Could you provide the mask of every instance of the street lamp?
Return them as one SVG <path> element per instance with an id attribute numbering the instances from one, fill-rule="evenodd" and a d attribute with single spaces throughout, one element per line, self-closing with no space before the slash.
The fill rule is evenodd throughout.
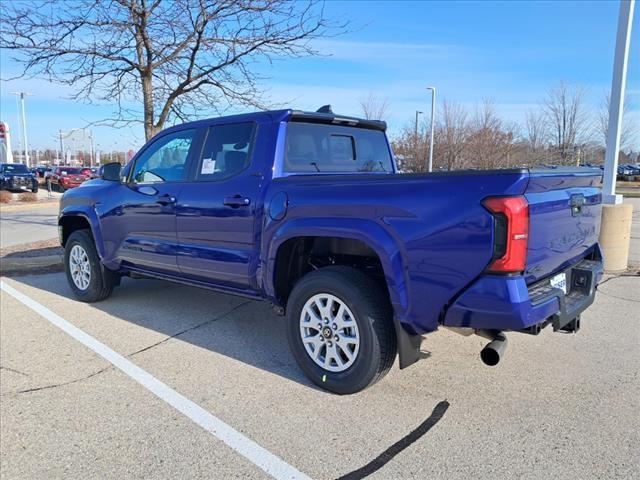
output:
<path id="1" fill-rule="evenodd" d="M 34 94 L 26 92 L 11 92 L 11 94 L 19 96 L 21 105 L 22 130 L 22 134 L 24 142 L 24 161 L 26 166 L 29 167 L 28 145 L 27 136 L 27 132 L 25 110 L 25 96 L 30 96 Z"/>
<path id="2" fill-rule="evenodd" d="M 428 172 L 432 172 L 433 162 L 433 155 L 434 133 L 435 111 L 435 107 L 436 87 L 430 86 L 426 89 L 432 91 L 431 115 L 430 136 L 429 151 L 429 155 Z"/>
<path id="3" fill-rule="evenodd" d="M 419 115 L 423 113 L 422 111 L 416 111 L 415 122 L 415 132 L 414 136 L 415 150 L 416 164 L 419 158 L 419 152 L 418 131 L 418 119 Z"/>

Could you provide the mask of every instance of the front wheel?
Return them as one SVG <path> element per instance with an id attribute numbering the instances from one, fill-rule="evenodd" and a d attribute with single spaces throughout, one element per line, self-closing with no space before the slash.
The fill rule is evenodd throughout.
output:
<path id="1" fill-rule="evenodd" d="M 382 378 L 392 366 L 396 353 L 396 338 L 392 320 L 392 311 L 385 291 L 370 277 L 357 269 L 341 266 L 333 266 L 314 271 L 304 276 L 296 285 L 291 293 L 287 306 L 288 339 L 293 354 L 301 369 L 316 385 L 338 394 L 351 394 L 364 389 Z"/>
<path id="2" fill-rule="evenodd" d="M 69 285 L 76 299 L 88 303 L 100 301 L 108 297 L 117 283 L 117 274 L 106 269 L 101 265 L 90 230 L 77 230 L 71 234 L 65 245 L 64 261 L 66 274 Z"/>
<path id="3" fill-rule="evenodd" d="M 57 186 L 58 192 L 63 193 L 65 192 L 65 187 L 60 183 L 58 183 Z"/>

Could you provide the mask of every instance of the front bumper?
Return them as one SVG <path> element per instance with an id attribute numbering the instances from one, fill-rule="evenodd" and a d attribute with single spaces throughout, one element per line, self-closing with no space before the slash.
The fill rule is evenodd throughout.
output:
<path id="1" fill-rule="evenodd" d="M 63 182 L 61 181 L 60 183 L 63 187 L 67 189 L 79 187 L 83 182 L 73 181 L 67 181 Z"/>
<path id="2" fill-rule="evenodd" d="M 447 311 L 444 320 L 444 326 L 462 328 L 523 331 L 536 334 L 548 324 L 553 324 L 554 330 L 570 328 L 577 331 L 577 320 L 582 312 L 593 303 L 597 285 L 603 274 L 602 259 L 584 259 L 566 269 L 568 290 L 566 294 L 560 289 L 551 287 L 549 278 L 527 287 L 523 276 L 510 276 L 487 275 L 481 277 L 459 297 Z"/>
<path id="3" fill-rule="evenodd" d="M 38 186 L 36 178 L 30 177 L 17 177 L 13 177 L 5 178 L 3 182 L 3 186 L 8 189 L 15 190 L 30 190 L 35 188 Z"/>

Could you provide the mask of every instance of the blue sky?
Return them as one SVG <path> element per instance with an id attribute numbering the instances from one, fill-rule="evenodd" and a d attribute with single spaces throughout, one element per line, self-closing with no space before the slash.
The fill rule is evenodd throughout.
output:
<path id="1" fill-rule="evenodd" d="M 556 2 L 401 2 L 329 1 L 324 8 L 329 17 L 352 19 L 351 32 L 342 36 L 316 41 L 315 46 L 327 56 L 315 58 L 278 60 L 272 65 L 259 65 L 260 72 L 271 78 L 263 83 L 271 102 L 301 109 L 315 109 L 330 102 L 337 113 L 360 114 L 359 100 L 371 93 L 387 99 L 390 105 L 389 125 L 392 133 L 411 122 L 416 110 L 429 111 L 430 97 L 424 86 L 436 85 L 439 97 L 459 102 L 471 109 L 484 98 L 492 99 L 501 117 L 509 121 L 521 121 L 526 111 L 536 106 L 545 97 L 547 90 L 562 81 L 586 87 L 588 107 L 596 111 L 610 86 L 619 4 L 613 1 Z M 28 133 L 30 145 L 39 148 L 56 145 L 54 136 L 58 129 L 69 130 L 109 116 L 110 106 L 92 106 L 64 99 L 68 88 L 33 80 L 2 82 L 0 96 L 0 115 L 11 125 L 16 146 L 18 126 L 16 100 L 9 92 L 25 89 L 36 94 L 27 100 Z M 635 13 L 627 86 L 631 104 L 628 121 L 640 123 L 640 15 Z M 141 128 L 112 129 L 98 126 L 94 131 L 96 142 L 104 149 L 138 147 L 145 141 Z M 6 77 L 15 69 L 4 51 L 1 59 L 2 77 Z"/>

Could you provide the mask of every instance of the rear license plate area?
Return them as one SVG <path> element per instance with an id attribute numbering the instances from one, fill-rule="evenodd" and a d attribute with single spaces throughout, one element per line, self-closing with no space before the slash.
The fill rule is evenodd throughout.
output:
<path id="1" fill-rule="evenodd" d="M 561 289 L 566 296 L 567 292 L 567 276 L 565 272 L 552 276 L 550 280 L 550 285 L 555 288 Z"/>

